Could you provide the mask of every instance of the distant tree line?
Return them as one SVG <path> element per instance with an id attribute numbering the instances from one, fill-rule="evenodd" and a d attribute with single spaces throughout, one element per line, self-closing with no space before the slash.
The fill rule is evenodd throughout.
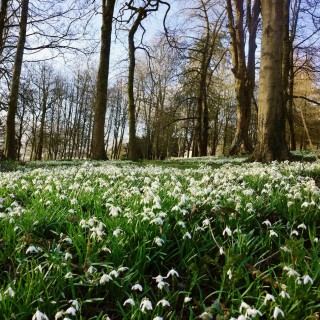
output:
<path id="1" fill-rule="evenodd" d="M 110 0 L 95 1 L 5 0 L 1 2 L 0 22 L 0 70 L 1 146 L 3 159 L 41 160 L 46 159 L 164 159 L 168 157 L 186 157 L 222 154 L 229 155 L 244 153 L 251 154 L 253 160 L 265 162 L 290 159 L 290 150 L 320 147 L 320 71 L 319 66 L 320 0 L 192 0 L 186 8 L 183 1 L 141 0 L 120 1 Z M 114 67 L 110 59 L 115 46 L 112 40 L 114 34 L 126 42 L 127 53 L 122 57 L 121 72 L 109 76 Z M 163 20 L 163 26 L 153 38 L 144 39 L 157 16 Z M 101 35 L 95 39 L 93 29 L 97 12 L 101 17 Z M 57 68 L 55 60 L 77 59 L 71 67 Z M 100 49 L 99 61 L 95 67 L 89 62 L 98 45 Z"/>

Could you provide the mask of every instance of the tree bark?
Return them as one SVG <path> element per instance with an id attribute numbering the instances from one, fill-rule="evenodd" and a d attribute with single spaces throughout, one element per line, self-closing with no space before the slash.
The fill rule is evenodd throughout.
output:
<path id="1" fill-rule="evenodd" d="M 129 32 L 128 38 L 129 52 L 129 63 L 127 92 L 128 96 L 128 109 L 129 131 L 128 156 L 128 159 L 135 161 L 138 160 L 138 149 L 136 135 L 136 112 L 134 94 L 134 84 L 135 62 L 136 64 L 135 57 L 135 49 L 136 51 L 134 40 L 134 36 L 142 20 L 146 17 L 146 13 L 144 9 L 140 7 L 138 10 L 138 15 Z"/>
<path id="2" fill-rule="evenodd" d="M 251 9 L 251 1 L 247 0 L 246 11 L 248 32 L 249 32 L 248 56 L 246 63 L 245 48 L 244 11 L 244 1 L 234 1 L 235 13 L 235 18 L 234 18 L 231 0 L 227 0 L 227 11 L 229 23 L 229 29 L 231 37 L 231 52 L 233 64 L 233 71 L 235 78 L 236 106 L 237 123 L 235 135 L 228 153 L 232 155 L 242 152 L 249 153 L 253 152 L 253 147 L 248 135 L 251 117 L 251 103 L 253 96 L 255 81 L 255 66 L 256 36 L 260 12 L 260 0 L 255 0 Z"/>
<path id="3" fill-rule="evenodd" d="M 257 161 L 266 162 L 277 160 L 281 161 L 289 159 L 289 153 L 287 143 L 285 137 L 285 130 L 286 108 L 283 95 L 282 66 L 283 48 L 282 44 L 283 38 L 283 28 L 284 0 L 262 0 L 261 4 L 263 25 L 262 30 L 261 65 L 260 72 L 259 95 L 258 130 L 258 143 L 253 154 L 253 159 Z"/>
<path id="4" fill-rule="evenodd" d="M 102 18 L 101 41 L 100 57 L 97 81 L 97 90 L 96 94 L 94 118 L 93 125 L 92 148 L 92 159 L 106 160 L 107 158 L 104 141 L 104 131 L 105 121 L 107 102 L 108 80 L 110 56 L 112 24 L 115 2 L 115 0 L 102 0 Z"/>
<path id="5" fill-rule="evenodd" d="M 23 0 L 22 3 L 20 23 L 20 29 L 15 58 L 13 68 L 13 73 L 11 83 L 11 88 L 9 96 L 9 100 L 7 116 L 6 124 L 5 141 L 5 148 L 4 153 L 6 158 L 11 159 L 16 159 L 17 155 L 16 153 L 15 128 L 15 118 L 17 110 L 20 79 L 21 71 L 22 67 L 23 59 L 24 48 L 26 40 L 26 31 L 28 18 L 28 14 L 29 0 Z"/>

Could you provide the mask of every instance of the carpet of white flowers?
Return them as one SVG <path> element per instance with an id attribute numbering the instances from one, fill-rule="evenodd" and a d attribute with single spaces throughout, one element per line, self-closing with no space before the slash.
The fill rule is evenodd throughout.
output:
<path id="1" fill-rule="evenodd" d="M 319 319 L 320 305 L 320 189 L 320 161 L 311 163 L 225 164 L 216 169 L 206 164 L 197 168 L 183 169 L 168 166 L 145 166 L 122 162 L 85 162 L 72 166 L 55 166 L 0 173 L 0 319 L 152 319 Z"/>

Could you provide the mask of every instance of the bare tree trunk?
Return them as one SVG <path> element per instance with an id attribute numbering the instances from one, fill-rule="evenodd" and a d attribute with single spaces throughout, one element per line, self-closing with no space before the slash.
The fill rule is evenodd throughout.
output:
<path id="1" fill-rule="evenodd" d="M 18 98 L 21 72 L 23 59 L 24 47 L 26 39 L 26 31 L 28 16 L 28 10 L 29 0 L 23 0 L 22 3 L 21 15 L 20 24 L 20 29 L 18 41 L 16 54 L 14 62 L 12 79 L 11 82 L 11 86 L 6 124 L 5 143 L 5 148 L 4 152 L 5 156 L 9 159 L 16 159 L 16 152 L 15 129 L 15 118 L 17 110 Z"/>
<path id="2" fill-rule="evenodd" d="M 234 18 L 231 0 L 227 0 L 227 9 L 231 39 L 231 50 L 233 65 L 233 71 L 235 78 L 236 104 L 236 111 L 237 117 L 236 132 L 229 151 L 230 155 L 236 154 L 241 151 L 251 153 L 253 148 L 248 134 L 251 116 L 251 102 L 253 95 L 255 80 L 255 68 L 256 34 L 260 11 L 260 0 L 255 0 L 253 5 L 251 8 L 251 0 L 247 0 L 246 10 L 248 33 L 249 31 L 249 42 L 247 63 L 246 64 L 245 49 L 244 11 L 244 1 L 234 1 L 235 5 L 235 22 Z"/>
<path id="3" fill-rule="evenodd" d="M 104 131 L 106 111 L 107 101 L 108 82 L 111 42 L 112 24 L 115 2 L 115 0 L 102 0 L 102 15 L 103 19 L 101 33 L 101 43 L 100 58 L 97 82 L 97 88 L 93 126 L 92 147 L 92 154 L 91 156 L 93 159 L 106 160 L 107 158 L 104 141 Z"/>
<path id="4" fill-rule="evenodd" d="M 270 162 L 274 160 L 282 161 L 289 158 L 289 153 L 287 143 L 285 137 L 285 130 L 286 108 L 283 97 L 282 60 L 283 54 L 282 50 L 283 32 L 283 22 L 284 0 L 262 0 L 262 19 L 263 23 L 262 34 L 261 61 L 259 92 L 258 134 L 258 143 L 254 151 L 253 159 L 262 162 Z"/>
<path id="5" fill-rule="evenodd" d="M 8 0 L 3 0 L 1 1 L 0 22 L 0 55 L 1 57 L 4 48 L 5 36 L 5 24 L 7 16 Z"/>
<path id="6" fill-rule="evenodd" d="M 129 131 L 128 158 L 133 161 L 138 160 L 138 149 L 136 135 L 136 112 L 134 94 L 134 84 L 135 62 L 135 50 L 136 50 L 134 42 L 134 36 L 141 22 L 145 17 L 146 13 L 144 9 L 139 7 L 138 15 L 129 32 L 128 38 L 129 50 L 129 59 L 128 82 L 127 88 L 128 92 L 128 109 Z"/>

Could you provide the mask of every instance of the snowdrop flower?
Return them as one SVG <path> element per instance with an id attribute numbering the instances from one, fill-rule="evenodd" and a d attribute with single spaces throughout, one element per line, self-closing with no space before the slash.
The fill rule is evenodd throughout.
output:
<path id="1" fill-rule="evenodd" d="M 275 301 L 275 297 L 274 296 L 270 294 L 266 294 L 266 296 L 264 300 L 264 304 L 266 305 L 268 301 Z"/>
<path id="2" fill-rule="evenodd" d="M 292 230 L 291 235 L 290 233 L 291 236 L 294 235 L 298 236 L 299 234 L 300 233 L 296 230 Z"/>
<path id="3" fill-rule="evenodd" d="M 272 225 L 270 221 L 268 219 L 262 222 L 262 224 L 264 224 L 268 227 L 270 227 Z"/>
<path id="4" fill-rule="evenodd" d="M 160 275 L 156 276 L 158 277 L 153 277 L 153 279 L 155 279 L 158 284 L 160 282 L 163 281 L 164 278 Z"/>
<path id="5" fill-rule="evenodd" d="M 136 285 L 132 286 L 131 290 L 133 290 L 137 291 L 138 290 L 142 292 L 143 289 L 141 285 L 139 284 L 134 284 Z"/>
<path id="6" fill-rule="evenodd" d="M 302 283 L 301 278 L 299 277 L 295 280 L 296 284 L 301 285 Z"/>
<path id="7" fill-rule="evenodd" d="M 155 242 L 158 246 L 162 246 L 162 245 L 164 242 L 164 240 L 159 237 L 157 237 L 155 238 Z"/>
<path id="8" fill-rule="evenodd" d="M 87 273 L 92 274 L 98 270 L 92 266 L 91 266 L 87 269 Z"/>
<path id="9" fill-rule="evenodd" d="M 144 312 L 146 311 L 144 310 L 151 310 L 153 309 L 151 301 L 147 298 L 144 298 L 141 303 L 140 306 L 141 311 Z"/>
<path id="10" fill-rule="evenodd" d="M 274 310 L 273 316 L 276 320 L 279 314 L 283 315 L 281 316 L 284 317 L 284 313 L 277 305 Z"/>
<path id="11" fill-rule="evenodd" d="M 224 253 L 224 251 L 222 247 L 220 247 L 219 250 L 220 255 L 223 255 Z"/>
<path id="12" fill-rule="evenodd" d="M 205 226 L 209 226 L 210 225 L 210 221 L 207 217 L 207 219 L 203 220 L 202 224 L 205 228 Z"/>
<path id="13" fill-rule="evenodd" d="M 239 311 L 241 312 L 243 308 L 248 309 L 251 307 L 246 303 L 243 301 L 241 302 L 243 303 L 241 303 Z"/>
<path id="14" fill-rule="evenodd" d="M 68 252 L 66 252 L 65 256 L 65 260 L 72 259 L 72 255 Z"/>
<path id="15" fill-rule="evenodd" d="M 287 206 L 289 207 L 293 205 L 295 203 L 291 201 L 288 201 Z"/>
<path id="16" fill-rule="evenodd" d="M 298 276 L 299 278 L 300 274 L 291 268 L 286 266 L 282 269 L 285 271 L 288 271 L 287 275 L 290 277 L 294 276 Z"/>
<path id="17" fill-rule="evenodd" d="M 274 236 L 277 237 L 278 237 L 278 234 L 273 230 L 268 231 L 270 232 L 270 237 Z"/>
<path id="18" fill-rule="evenodd" d="M 207 320 L 208 319 L 213 319 L 213 317 L 210 313 L 206 312 L 203 312 L 199 317 L 199 318 Z"/>
<path id="19" fill-rule="evenodd" d="M 6 295 L 11 296 L 9 297 L 14 297 L 15 293 L 11 287 L 10 287 L 3 293 Z"/>
<path id="20" fill-rule="evenodd" d="M 301 208 L 307 208 L 309 205 L 309 203 L 307 202 L 303 202 L 301 206 Z"/>
<path id="21" fill-rule="evenodd" d="M 72 306 L 68 308 L 65 312 L 66 314 L 75 315 L 76 315 L 76 311 L 77 311 L 75 307 Z"/>
<path id="22" fill-rule="evenodd" d="M 113 236 L 118 237 L 119 235 L 122 231 L 122 229 L 118 228 L 117 229 L 113 231 Z"/>
<path id="23" fill-rule="evenodd" d="M 185 222 L 181 221 L 177 221 L 179 222 L 177 224 L 183 228 L 185 228 Z"/>
<path id="24" fill-rule="evenodd" d="M 79 309 L 79 304 L 78 300 L 69 300 L 69 304 L 70 302 L 74 308 L 78 311 Z"/>
<path id="25" fill-rule="evenodd" d="M 120 273 L 125 271 L 129 269 L 128 267 L 121 267 L 119 268 L 118 269 L 119 274 Z"/>
<path id="26" fill-rule="evenodd" d="M 192 298 L 188 296 L 187 295 L 184 299 L 184 303 L 188 303 L 188 302 L 192 301 Z"/>
<path id="27" fill-rule="evenodd" d="M 250 317 L 255 317 L 258 313 L 261 317 L 262 315 L 262 314 L 259 310 L 252 308 L 248 308 L 246 311 L 245 316 L 246 318 L 250 319 Z"/>
<path id="28" fill-rule="evenodd" d="M 303 223 L 299 225 L 298 226 L 297 228 L 307 229 L 306 225 Z"/>
<path id="29" fill-rule="evenodd" d="M 170 306 L 170 304 L 167 300 L 163 299 L 161 300 L 157 303 L 157 306 L 161 304 L 163 307 L 168 306 Z"/>
<path id="30" fill-rule="evenodd" d="M 167 274 L 166 278 L 168 278 L 170 276 L 174 276 L 179 277 L 179 275 L 177 271 L 173 269 L 171 269 Z"/>
<path id="31" fill-rule="evenodd" d="M 26 251 L 26 254 L 31 253 L 39 253 L 37 252 L 41 251 L 43 250 L 39 247 L 36 247 L 31 245 L 31 246 L 28 247 Z"/>
<path id="32" fill-rule="evenodd" d="M 167 286 L 169 287 L 169 283 L 162 281 L 160 281 L 157 286 L 161 291 L 165 286 Z"/>
<path id="33" fill-rule="evenodd" d="M 109 274 L 109 276 L 111 276 L 116 278 L 120 275 L 119 274 L 116 270 L 112 270 Z"/>
<path id="34" fill-rule="evenodd" d="M 55 316 L 55 320 L 57 320 L 63 317 L 64 313 L 64 311 L 62 310 L 60 311 L 58 311 Z"/>
<path id="35" fill-rule="evenodd" d="M 232 235 L 232 231 L 231 230 L 227 225 L 223 232 L 223 235 L 228 234 L 226 235 L 230 236 Z"/>
<path id="36" fill-rule="evenodd" d="M 38 310 L 37 310 L 35 314 L 33 315 L 32 320 L 48 320 L 50 319 L 46 316 L 47 315 L 43 313 Z"/>
<path id="37" fill-rule="evenodd" d="M 126 304 L 129 304 L 133 306 L 135 305 L 135 303 L 133 299 L 130 298 L 126 300 L 125 301 L 123 304 L 124 307 Z"/>
<path id="38" fill-rule="evenodd" d="M 290 300 L 290 296 L 286 291 L 282 290 L 279 295 L 283 298 L 289 298 Z"/>
<path id="39" fill-rule="evenodd" d="M 100 284 L 106 284 L 104 283 L 111 281 L 109 280 L 113 280 L 112 277 L 106 274 L 103 274 L 103 275 L 100 280 L 100 282 L 99 280 Z"/>
<path id="40" fill-rule="evenodd" d="M 163 317 L 157 316 L 152 320 L 163 320 Z"/>
<path id="41" fill-rule="evenodd" d="M 150 221 L 150 224 L 154 224 L 163 225 L 163 220 L 162 219 L 158 217 L 159 218 L 156 218 Z"/>
<path id="42" fill-rule="evenodd" d="M 308 284 L 310 282 L 312 285 L 313 283 L 313 282 L 312 278 L 308 275 L 305 275 L 302 277 L 303 281 L 304 284 Z"/>
<path id="43" fill-rule="evenodd" d="M 191 239 L 191 234 L 188 232 L 187 232 L 183 235 L 183 239 L 187 238 L 190 239 Z"/>
<path id="44" fill-rule="evenodd" d="M 66 279 L 72 278 L 73 276 L 72 272 L 68 272 L 64 277 Z"/>
<path id="45" fill-rule="evenodd" d="M 292 251 L 288 248 L 289 247 L 283 246 L 279 248 L 285 252 L 290 252 Z"/>
<path id="46" fill-rule="evenodd" d="M 230 280 L 232 279 L 232 272 L 230 268 L 227 272 L 227 274 Z"/>

